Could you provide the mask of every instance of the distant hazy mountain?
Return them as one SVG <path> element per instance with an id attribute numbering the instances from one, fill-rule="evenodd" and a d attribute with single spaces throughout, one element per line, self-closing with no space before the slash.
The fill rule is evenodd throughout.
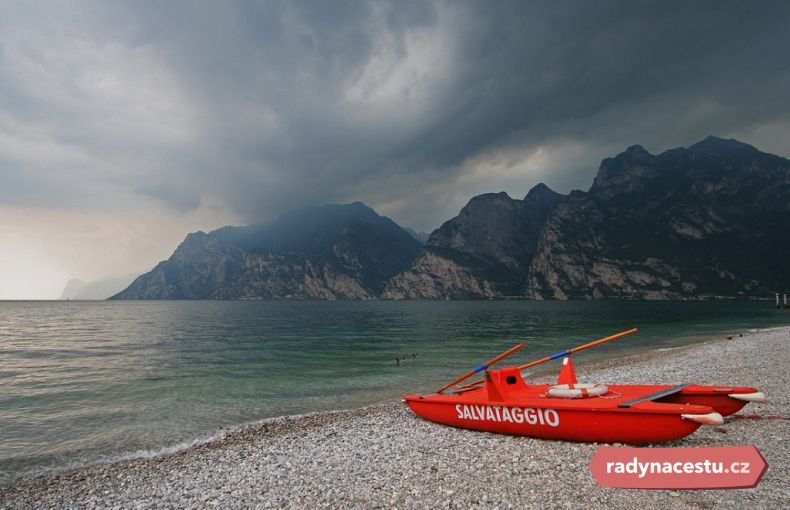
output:
<path id="1" fill-rule="evenodd" d="M 390 219 L 382 216 L 360 202 L 347 205 L 330 205 L 303 209 L 285 215 L 270 225 L 253 225 L 245 227 L 225 227 L 209 233 L 198 232 L 190 234 L 167 261 L 162 262 L 150 272 L 139 277 L 125 290 L 115 295 L 114 299 L 365 299 L 377 297 L 391 277 L 405 269 L 420 251 L 420 243 Z"/>
<path id="2" fill-rule="evenodd" d="M 790 160 L 759 151 L 741 142 L 710 137 L 696 144 L 654 155 L 635 145 L 616 157 L 603 161 L 590 191 L 561 196 L 541 185 L 532 190 L 522 202 L 502 193 L 477 196 L 455 217 L 433 233 L 421 254 L 407 271 L 393 278 L 383 293 L 384 298 L 400 299 L 429 298 L 592 298 L 615 297 L 655 299 L 693 299 L 709 296 L 770 296 L 773 289 L 790 289 Z"/>
<path id="3" fill-rule="evenodd" d="M 104 300 L 126 288 L 140 273 L 133 273 L 128 275 L 91 282 L 87 282 L 77 279 L 72 279 L 68 281 L 59 299 L 64 300 L 68 299 L 73 300 Z"/>
<path id="4" fill-rule="evenodd" d="M 410 235 L 421 243 L 421 244 L 425 244 L 429 238 L 430 234 L 422 231 L 416 231 L 409 227 L 405 227 L 405 229 Z"/>

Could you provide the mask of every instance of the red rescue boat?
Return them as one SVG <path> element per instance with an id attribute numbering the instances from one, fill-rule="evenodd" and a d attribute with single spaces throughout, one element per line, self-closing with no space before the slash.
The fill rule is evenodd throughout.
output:
<path id="1" fill-rule="evenodd" d="M 577 384 L 569 354 L 633 333 L 634 329 L 518 367 L 488 370 L 490 366 L 521 348 L 522 343 L 430 395 L 407 395 L 403 399 L 417 415 L 428 420 L 453 427 L 531 437 L 584 442 L 616 442 L 632 444 L 655 443 L 679 439 L 692 433 L 703 424 L 722 425 L 724 416 L 735 413 L 748 402 L 765 400 L 765 395 L 753 387 L 682 385 L 625 385 Z M 521 369 L 561 357 L 565 358 L 557 385 L 527 385 L 521 375 Z M 475 373 L 485 371 L 486 376 L 483 380 L 442 393 Z"/>

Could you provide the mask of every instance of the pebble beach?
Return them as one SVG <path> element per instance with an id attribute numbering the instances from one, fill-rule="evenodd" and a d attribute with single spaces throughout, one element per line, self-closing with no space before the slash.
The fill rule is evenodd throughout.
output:
<path id="1" fill-rule="evenodd" d="M 755 444 L 770 465 L 760 484 L 755 489 L 690 491 L 605 489 L 598 486 L 587 466 L 599 445 L 540 440 L 453 429 L 419 419 L 401 402 L 388 402 L 356 409 L 267 420 L 227 432 L 221 439 L 155 458 L 130 460 L 12 481 L 0 487 L 0 508 L 503 508 L 786 508 L 790 506 L 790 426 L 787 388 L 790 383 L 790 327 L 753 332 L 737 332 L 693 346 L 629 356 L 592 365 L 576 364 L 579 382 L 676 384 L 683 382 L 755 386 L 768 393 L 768 402 L 748 405 L 742 413 L 778 417 L 782 419 L 727 419 L 722 427 L 704 426 L 685 439 L 660 446 L 693 447 Z M 551 380 L 545 376 L 532 378 L 532 383 Z"/>

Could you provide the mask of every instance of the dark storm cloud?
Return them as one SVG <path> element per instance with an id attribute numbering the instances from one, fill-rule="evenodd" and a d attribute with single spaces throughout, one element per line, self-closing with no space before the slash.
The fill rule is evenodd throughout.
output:
<path id="1" fill-rule="evenodd" d="M 577 137 L 607 143 L 627 143 L 620 134 L 637 129 L 650 138 L 645 143 L 675 139 L 674 130 L 688 122 L 689 107 L 705 100 L 715 104 L 718 111 L 711 113 L 727 121 L 707 128 L 727 131 L 741 123 L 787 117 L 788 110 L 782 106 L 788 98 L 788 60 L 780 48 L 787 47 L 790 37 L 782 28 L 787 10 L 785 5 L 708 4 L 585 3 L 518 4 L 487 16 L 481 11 L 463 32 L 453 89 L 445 98 L 441 113 L 420 140 L 429 142 L 406 148 L 404 155 L 434 164 L 451 166 L 491 144 L 506 142 L 515 137 L 514 143 L 542 143 L 556 137 Z M 676 119 L 672 126 L 660 125 L 667 112 Z M 673 107 L 671 112 L 655 111 L 654 104 Z"/>
<path id="2" fill-rule="evenodd" d="M 476 176 L 475 184 L 458 184 L 473 160 L 481 164 L 503 152 L 516 159 L 543 151 L 559 153 L 548 165 L 522 177 L 526 189 L 541 179 L 562 190 L 588 187 L 598 160 L 637 142 L 654 151 L 691 143 L 709 134 L 745 134 L 755 145 L 784 138 L 790 125 L 789 4 L 785 2 L 312 2 L 137 2 L 88 5 L 53 13 L 44 8 L 6 4 L 16 24 L 53 28 L 53 39 L 41 34 L 4 40 L 0 81 L 2 113 L 0 151 L 31 137 L 47 138 L 50 159 L 21 154 L 9 156 L 15 189 L 27 190 L 35 184 L 39 196 L 62 202 L 86 183 L 111 190 L 126 189 L 164 201 L 179 210 L 195 207 L 209 194 L 253 222 L 303 204 L 361 199 L 421 228 L 433 227 L 457 209 L 459 196 L 476 191 L 498 191 L 505 181 Z M 38 67 L 57 66 L 63 40 L 67 68 L 41 74 L 61 82 L 32 93 L 13 73 L 21 68 L 35 80 Z M 99 88 L 93 85 L 111 62 L 119 79 Z M 65 158 L 62 173 L 49 178 L 51 158 Z M 0 201 L 23 200 L 9 188 L 0 192 Z M 581 147 L 573 158 L 560 157 L 567 146 Z M 441 193 L 457 186 L 456 196 Z M 118 101 L 131 93 L 133 101 Z"/>

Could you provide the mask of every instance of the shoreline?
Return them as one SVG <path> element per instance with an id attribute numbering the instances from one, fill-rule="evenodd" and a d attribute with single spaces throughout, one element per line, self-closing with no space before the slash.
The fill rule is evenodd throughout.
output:
<path id="1" fill-rule="evenodd" d="M 263 427 L 281 422 L 293 422 L 318 416 L 342 416 L 351 412 L 390 405 L 399 406 L 401 401 L 388 399 L 351 407 L 269 417 L 231 425 L 210 431 L 190 439 L 153 449 L 124 452 L 95 461 L 29 471 L 18 475 L 0 479 L 0 488 L 22 482 L 61 475 L 93 468 L 143 460 L 151 460 L 172 455 L 220 442 L 236 433 L 249 428 Z M 677 353 L 712 343 L 729 341 L 726 337 L 701 335 L 690 342 L 656 350 L 629 352 L 604 359 L 590 359 L 574 367 L 578 375 L 583 376 L 596 370 L 628 365 L 632 363 L 664 358 L 666 354 Z M 545 384 L 558 376 L 559 368 L 545 365 L 523 375 L 525 382 L 535 384 Z M 758 328 L 756 332 L 771 331 L 785 327 L 773 327 L 771 328 Z"/>
<path id="2" fill-rule="evenodd" d="M 426 495 L 405 477 L 385 477 L 371 485 L 351 467 L 330 460 L 348 459 L 342 445 L 351 442 L 366 465 L 397 463 L 384 473 L 400 473 L 405 466 L 433 479 L 458 462 L 458 449 L 466 455 L 471 445 L 496 450 L 489 454 L 491 477 L 497 478 L 496 465 L 508 472 L 509 451 L 527 448 L 527 478 L 539 483 L 548 495 L 556 492 L 543 486 L 545 475 L 558 467 L 574 467 L 568 474 L 601 498 L 600 504 L 624 508 L 633 506 L 637 500 L 622 499 L 623 495 L 654 495 L 667 504 L 699 507 L 700 503 L 733 507 L 756 503 L 755 495 L 766 494 L 765 506 L 781 506 L 779 497 L 788 493 L 787 461 L 790 457 L 786 437 L 790 437 L 787 420 L 730 420 L 722 427 L 704 427 L 688 437 L 665 446 L 757 444 L 769 463 L 769 471 L 757 489 L 724 492 L 750 495 L 738 504 L 718 491 L 629 491 L 598 488 L 586 467 L 597 445 L 548 441 L 467 431 L 440 426 L 415 417 L 401 402 L 387 401 L 356 408 L 271 418 L 226 429 L 223 437 L 170 453 L 93 465 L 30 477 L 10 479 L 0 486 L 0 508 L 23 506 L 99 506 L 112 505 L 156 507 L 160 500 L 181 506 L 207 507 L 213 500 L 219 504 L 291 506 L 373 506 L 364 496 L 376 487 L 390 487 L 395 496 L 376 499 L 383 506 L 495 506 L 498 501 L 513 505 L 527 496 L 538 506 L 541 492 L 531 488 L 514 487 L 519 498 L 503 497 L 491 488 L 486 501 L 472 479 L 452 477 L 444 493 Z M 575 368 L 582 381 L 616 383 L 647 383 L 676 382 L 697 374 L 694 384 L 739 384 L 759 387 L 769 393 L 769 403 L 748 406 L 743 412 L 786 415 L 781 389 L 788 381 L 788 327 L 777 327 L 710 339 L 698 343 L 587 362 Z M 232 484 L 238 490 L 225 492 L 226 483 L 218 483 L 213 475 L 215 465 L 224 465 L 226 478 L 244 474 L 247 482 Z M 316 477 L 321 478 L 329 471 L 337 483 L 319 484 L 320 490 L 302 487 Z M 292 480 L 296 468 L 312 459 L 306 471 L 313 475 L 298 484 Z M 528 374 L 527 381 L 537 383 L 554 379 L 556 372 Z M 451 452 L 446 466 L 436 466 L 433 458 Z M 371 444 L 385 450 L 384 458 L 370 457 Z M 196 474 L 203 475 L 215 483 L 188 481 Z M 597 500 L 578 500 L 575 505 L 596 506 Z M 164 489 L 155 490 L 161 478 L 172 482 Z M 511 481 L 523 481 L 524 472 L 519 471 Z M 143 488 L 139 494 L 128 492 L 137 484 Z M 420 462 L 412 454 L 416 451 L 426 455 Z M 559 501 L 546 499 L 544 506 L 555 506 Z M 124 480 L 120 486 L 107 480 Z M 269 490 L 255 490 L 263 483 Z M 775 363 L 780 364 L 769 372 L 768 367 Z M 359 479 L 365 490 L 358 492 Z M 761 352 L 772 352 L 768 360 Z M 287 461 L 293 456 L 302 463 Z M 468 461 L 477 463 L 475 454 Z M 546 455 L 534 455 L 533 449 Z"/>

